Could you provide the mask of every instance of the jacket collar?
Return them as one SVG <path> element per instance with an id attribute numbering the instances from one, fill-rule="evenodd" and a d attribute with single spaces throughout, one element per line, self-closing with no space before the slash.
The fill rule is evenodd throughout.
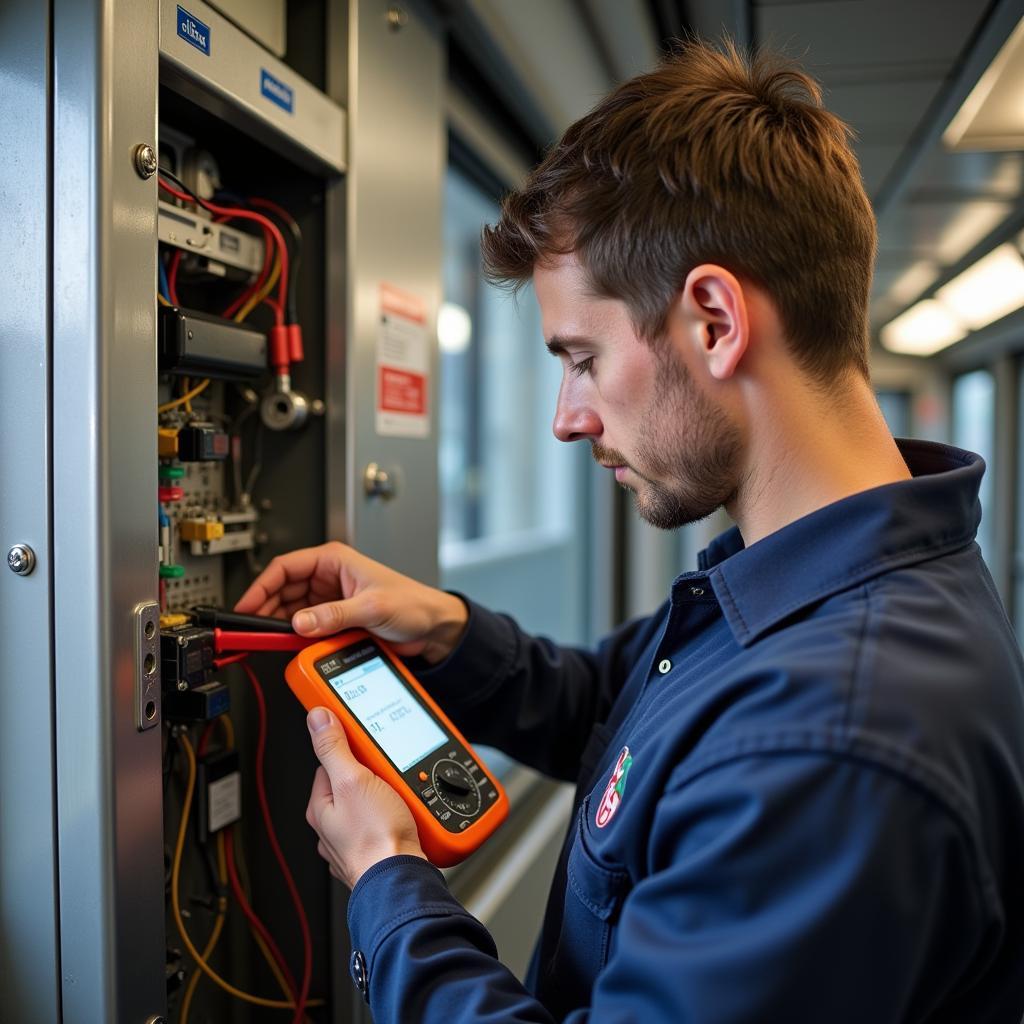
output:
<path id="1" fill-rule="evenodd" d="M 699 556 L 699 568 L 706 573 L 729 625 L 741 646 L 749 645 L 786 618 L 815 603 L 890 570 L 925 560 L 968 545 L 974 538 L 981 516 L 978 492 L 985 465 L 980 456 L 950 446 L 918 440 L 900 440 L 896 442 L 914 478 L 862 491 L 818 510 L 786 526 L 746 549 L 736 527 L 717 537 Z"/>

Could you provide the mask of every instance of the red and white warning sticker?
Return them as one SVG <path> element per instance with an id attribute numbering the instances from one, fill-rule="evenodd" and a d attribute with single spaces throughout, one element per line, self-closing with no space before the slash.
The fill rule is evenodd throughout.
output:
<path id="1" fill-rule="evenodd" d="M 431 341 L 425 301 L 388 283 L 381 283 L 379 287 L 379 310 L 377 343 L 376 430 L 379 435 L 424 438 L 430 434 L 429 387 Z"/>

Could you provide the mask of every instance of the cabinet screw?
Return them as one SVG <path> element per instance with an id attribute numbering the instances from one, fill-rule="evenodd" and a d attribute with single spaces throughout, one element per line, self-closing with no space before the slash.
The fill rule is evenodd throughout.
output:
<path id="1" fill-rule="evenodd" d="M 28 545 L 16 544 L 7 552 L 7 562 L 10 569 L 18 575 L 27 576 L 33 571 L 36 561 L 35 553 Z"/>
<path id="2" fill-rule="evenodd" d="M 133 153 L 135 169 L 141 178 L 148 179 L 154 175 L 158 169 L 158 159 L 153 147 L 147 144 L 138 144 Z"/>

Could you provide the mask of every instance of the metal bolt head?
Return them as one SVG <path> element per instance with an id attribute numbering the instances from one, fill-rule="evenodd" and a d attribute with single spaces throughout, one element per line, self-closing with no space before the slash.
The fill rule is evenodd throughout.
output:
<path id="1" fill-rule="evenodd" d="M 392 31 L 397 31 L 404 27 L 408 21 L 408 14 L 403 8 L 393 5 L 388 8 L 386 15 L 387 24 Z"/>
<path id="2" fill-rule="evenodd" d="M 137 173 L 144 179 L 149 179 L 158 169 L 158 160 L 157 155 L 153 147 L 147 144 L 140 144 L 135 147 L 133 155 L 134 163 Z"/>
<path id="3" fill-rule="evenodd" d="M 35 566 L 36 558 L 34 551 L 28 546 L 23 544 L 16 544 L 7 552 L 7 562 L 10 569 L 18 575 L 26 576 L 32 572 Z"/>
<path id="4" fill-rule="evenodd" d="M 184 680 L 179 680 L 177 683 L 177 687 L 178 691 L 183 692 L 189 688 L 188 683 Z"/>

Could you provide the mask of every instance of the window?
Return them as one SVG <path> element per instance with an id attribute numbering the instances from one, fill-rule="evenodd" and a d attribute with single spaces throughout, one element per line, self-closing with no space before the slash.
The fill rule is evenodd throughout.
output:
<path id="1" fill-rule="evenodd" d="M 953 383 L 952 406 L 952 444 L 974 452 L 984 457 L 987 468 L 981 484 L 980 497 L 983 514 L 977 537 L 983 555 L 988 562 L 992 556 L 994 536 L 992 526 L 994 484 L 995 424 L 995 382 L 991 371 L 980 369 L 956 377 Z"/>
<path id="2" fill-rule="evenodd" d="M 583 540 L 587 521 L 579 496 L 588 455 L 580 445 L 561 445 L 550 430 L 561 376 L 560 366 L 543 345 L 540 315 L 529 287 L 516 297 L 487 283 L 482 276 L 479 245 L 481 227 L 498 219 L 499 205 L 456 168 L 450 168 L 446 178 L 444 228 L 444 300 L 437 325 L 441 352 L 439 465 L 441 502 L 440 564 L 443 586 L 459 590 L 489 606 L 512 613 L 526 629 L 549 634 L 561 642 L 583 640 L 585 631 Z"/>
<path id="3" fill-rule="evenodd" d="M 907 391 L 881 389 L 876 392 L 876 397 L 883 415 L 890 430 L 894 437 L 907 438 L 912 435 L 911 422 L 911 394 Z"/>

